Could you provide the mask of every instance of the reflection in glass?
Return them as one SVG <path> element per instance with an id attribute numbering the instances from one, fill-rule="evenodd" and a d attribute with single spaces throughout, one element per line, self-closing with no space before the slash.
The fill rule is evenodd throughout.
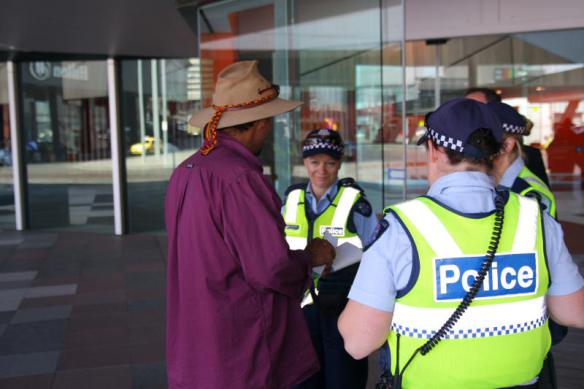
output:
<path id="1" fill-rule="evenodd" d="M 131 232 L 164 231 L 164 195 L 167 183 L 174 168 L 194 152 L 200 145 L 201 129 L 190 126 L 188 122 L 191 113 L 200 107 L 201 91 L 200 77 L 201 63 L 198 59 L 165 59 L 161 60 L 126 60 L 121 62 L 122 73 L 121 104 L 126 160 L 129 225 Z"/>
<path id="2" fill-rule="evenodd" d="M 401 67 L 401 36 L 388 37 L 380 24 L 382 13 L 392 16 L 386 23 L 401 26 L 401 1 L 375 1 L 301 0 L 292 2 L 267 0 L 250 2 L 225 2 L 202 7 L 199 20 L 202 58 L 212 67 L 212 71 L 203 77 L 203 104 L 208 107 L 216 75 L 225 66 L 236 61 L 250 59 L 258 60 L 261 73 L 281 86 L 281 96 L 305 102 L 299 110 L 276 118 L 273 139 L 269 139 L 261 157 L 264 163 L 264 170 L 272 179 L 281 196 L 289 185 L 306 180 L 306 173 L 301 160 L 300 143 L 309 131 L 323 126 L 339 131 L 346 144 L 346 157 L 340 172 L 340 177 L 353 177 L 363 186 L 376 212 L 380 212 L 384 203 L 402 198 L 403 178 L 394 182 L 395 186 L 384 185 L 387 176 L 395 173 L 403 175 L 403 151 L 401 131 Z"/>
<path id="3" fill-rule="evenodd" d="M 76 62 L 25 62 L 20 64 L 22 98 L 21 107 L 23 114 L 22 126 L 24 134 L 25 152 L 28 174 L 28 200 L 32 229 L 70 228 L 111 233 L 113 226 L 113 211 L 111 178 L 110 135 L 108 109 L 106 64 L 102 61 L 80 61 Z"/>
<path id="4" fill-rule="evenodd" d="M 579 224 L 584 224 L 582 187 L 584 166 L 584 54 L 584 30 L 565 30 L 511 35 L 456 38 L 449 40 L 441 46 L 441 61 L 438 74 L 441 86 L 440 97 L 442 101 L 462 96 L 467 87 L 486 87 L 494 90 L 508 103 L 534 123 L 530 135 L 524 138 L 524 144 L 532 146 L 541 151 L 553 191 L 557 198 L 559 219 Z M 436 61 L 434 48 L 425 42 L 407 42 L 408 58 L 407 70 L 409 132 L 423 133 L 423 115 L 433 109 L 435 91 Z M 417 154 L 408 153 L 408 166 L 414 158 L 421 171 L 426 169 L 425 154 L 422 147 L 417 147 Z M 414 194 L 415 180 L 409 169 L 408 194 Z"/>

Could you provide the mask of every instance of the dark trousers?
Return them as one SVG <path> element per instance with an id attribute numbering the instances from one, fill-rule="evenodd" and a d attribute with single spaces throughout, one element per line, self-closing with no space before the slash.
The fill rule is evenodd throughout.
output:
<path id="1" fill-rule="evenodd" d="M 337 326 L 338 316 L 327 316 L 321 313 L 316 305 L 310 304 L 303 308 L 304 315 L 308 325 L 314 347 L 317 353 L 321 367 L 320 371 L 302 383 L 293 387 L 293 389 L 364 389 L 367 383 L 368 371 L 367 357 L 361 360 L 354 360 L 344 349 L 344 343 Z"/>

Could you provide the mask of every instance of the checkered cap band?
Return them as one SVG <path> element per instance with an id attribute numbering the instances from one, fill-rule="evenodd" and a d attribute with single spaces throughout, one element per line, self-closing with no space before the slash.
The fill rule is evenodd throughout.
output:
<path id="1" fill-rule="evenodd" d="M 535 329 L 544 325 L 548 317 L 545 315 L 538 319 L 516 324 L 512 324 L 499 326 L 457 330 L 453 329 L 448 332 L 446 339 L 457 339 L 482 338 L 522 333 Z M 422 329 L 413 328 L 394 323 L 391 324 L 391 329 L 401 335 L 417 338 L 429 339 L 436 334 L 437 330 L 433 331 Z"/>
<path id="2" fill-rule="evenodd" d="M 315 150 L 329 150 L 341 153 L 343 152 L 344 148 L 343 146 L 327 143 L 321 142 L 323 143 L 304 145 L 303 148 L 303 152 Z"/>
<path id="3" fill-rule="evenodd" d="M 507 123 L 502 123 L 502 126 L 505 132 L 508 132 L 513 134 L 522 135 L 526 132 L 527 128 L 526 126 L 520 126 Z"/>
<path id="4" fill-rule="evenodd" d="M 432 128 L 428 128 L 429 136 L 436 144 L 445 148 L 453 150 L 462 153 L 464 150 L 463 141 L 458 139 L 453 138 L 445 135 Z"/>

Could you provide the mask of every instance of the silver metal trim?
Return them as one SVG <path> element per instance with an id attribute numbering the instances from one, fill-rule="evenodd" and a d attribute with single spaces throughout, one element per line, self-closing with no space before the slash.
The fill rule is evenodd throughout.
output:
<path id="1" fill-rule="evenodd" d="M 119 83 L 117 70 L 118 62 L 110 57 L 107 61 L 108 95 L 108 99 L 110 126 L 111 153 L 112 167 L 112 179 L 114 212 L 114 235 L 123 235 L 127 233 L 125 218 L 126 214 L 124 167 L 124 155 L 122 151 L 122 134 L 120 128 L 119 101 Z"/>
<path id="2" fill-rule="evenodd" d="M 16 230 L 20 231 L 28 229 L 28 221 L 26 195 L 26 169 L 23 152 L 23 138 L 20 126 L 20 113 L 18 95 L 18 74 L 17 65 L 12 61 L 7 61 L 7 72 L 10 120 L 12 160 L 13 183 Z"/>
<path id="3" fill-rule="evenodd" d="M 153 138 L 154 136 L 154 154 L 158 160 L 160 157 L 160 143 L 161 139 L 160 134 L 160 125 L 159 104 L 159 100 L 158 61 L 155 59 L 151 59 L 151 82 L 152 104 Z M 145 150 L 143 150 L 143 154 L 145 154 Z"/>

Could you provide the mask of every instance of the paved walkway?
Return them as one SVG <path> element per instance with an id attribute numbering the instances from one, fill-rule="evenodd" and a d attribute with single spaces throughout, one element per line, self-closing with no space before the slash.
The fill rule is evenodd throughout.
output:
<path id="1" fill-rule="evenodd" d="M 64 389 L 69 388 L 97 389 L 166 388 L 164 345 L 165 284 L 164 243 L 160 237 L 135 235 L 121 238 L 106 235 L 67 233 L 54 234 L 28 233 L 24 234 L 3 232 L 0 237 L 0 388 Z"/>
<path id="2" fill-rule="evenodd" d="M 81 233 L 28 233 L 0 232 L 0 389 L 73 389 L 128 389 L 132 388 L 153 389 L 166 388 L 164 342 L 165 238 L 159 235 L 134 235 L 121 238 L 108 235 Z M 555 350 L 561 388 L 581 388 L 584 381 L 584 331 L 572 330 L 566 340 Z M 584 269 L 584 245 L 579 225 L 575 227 L 572 245 L 580 265 Z M 370 362 L 370 388 L 376 376 L 376 361 L 372 358 Z"/>

